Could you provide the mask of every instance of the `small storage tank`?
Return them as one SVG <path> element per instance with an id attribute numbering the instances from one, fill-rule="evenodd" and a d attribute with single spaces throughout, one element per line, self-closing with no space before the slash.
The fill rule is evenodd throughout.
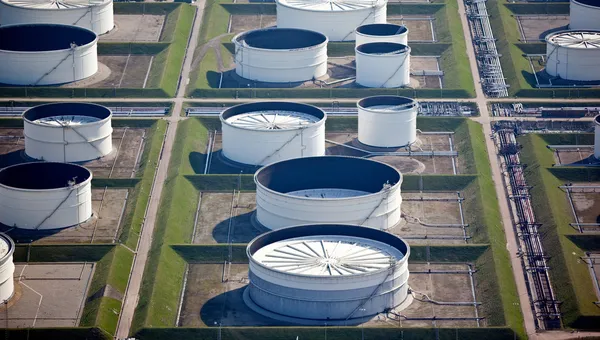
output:
<path id="1" fill-rule="evenodd" d="M 368 24 L 357 27 L 355 32 L 356 36 L 355 42 L 355 46 L 359 46 L 367 43 L 380 42 L 386 42 L 397 43 L 405 45 L 408 45 L 408 30 L 407 26 L 388 23 L 379 23 L 377 24 Z"/>
<path id="2" fill-rule="evenodd" d="M 92 173 L 86 168 L 75 164 L 44 162 L 34 162 L 10 166 L 0 170 L 0 223 L 7 226 L 33 230 L 63 228 L 83 223 L 92 216 L 92 204 L 91 187 Z"/>
<path id="3" fill-rule="evenodd" d="M 369 317 L 393 308 L 400 310 L 407 307 L 412 300 L 408 292 L 408 259 L 410 255 L 409 245 L 397 236 L 386 232 L 354 225 L 316 224 L 289 227 L 269 232 L 259 236 L 247 245 L 247 254 L 249 261 L 249 283 L 244 293 L 244 300 L 250 308 L 266 316 L 284 321 L 320 325 L 344 324 Z"/>
<path id="4" fill-rule="evenodd" d="M 267 165 L 256 172 L 254 178 L 256 186 L 256 220 L 268 229 L 278 229 L 294 225 L 324 223 L 342 223 L 362 225 L 377 229 L 387 229 L 396 225 L 401 219 L 401 201 L 400 188 L 402 181 L 401 172 L 386 164 L 364 158 L 335 156 L 322 156 L 291 159 Z"/>
<path id="5" fill-rule="evenodd" d="M 224 110 L 220 116 L 222 131 L 222 154 L 228 159 L 238 163 L 253 165 L 263 165 L 274 162 L 293 158 L 315 156 L 321 156 L 325 154 L 325 126 L 326 116 L 324 111 L 311 105 L 289 102 L 258 102 L 238 105 Z"/>
<path id="6" fill-rule="evenodd" d="M 600 31 L 584 30 L 572 31 L 561 31 L 552 33 L 546 36 L 547 47 L 546 58 L 546 72 L 551 76 L 574 81 L 591 81 L 600 80 Z"/>
<path id="7" fill-rule="evenodd" d="M 392 88 L 406 86 L 410 84 L 410 47 L 403 44 L 382 42 L 384 43 L 368 43 L 356 47 L 356 83 L 362 86 L 374 88 Z"/>
<path id="8" fill-rule="evenodd" d="M 357 103 L 358 111 L 358 140 L 363 144 L 376 147 L 401 147 L 410 145 L 416 142 L 416 127 L 418 108 L 418 103 L 411 98 L 396 96 L 375 96 L 362 99 Z"/>
<path id="9" fill-rule="evenodd" d="M 235 36 L 232 41 L 235 45 L 235 54 L 236 74 L 247 79 L 264 82 L 301 82 L 319 78 L 327 74 L 327 46 L 328 40 L 326 36 L 320 33 L 303 29 L 285 28 L 264 28 L 241 33 Z"/>
<path id="10" fill-rule="evenodd" d="M 104 106 L 90 103 L 53 103 L 36 106 L 27 110 L 23 113 L 25 145 L 25 151 L 28 156 L 36 159 L 55 162 L 80 162 L 98 158 L 108 155 L 112 150 L 112 131 L 111 122 L 112 114 L 111 110 Z"/>
<path id="11" fill-rule="evenodd" d="M 600 160 L 600 115 L 597 115 L 594 119 L 595 130 L 594 147 L 594 156 L 595 158 Z"/>
<path id="12" fill-rule="evenodd" d="M 0 25 L 45 23 L 71 25 L 82 27 L 93 31 L 98 35 L 106 33 L 114 27 L 113 4 L 113 0 L 0 0 Z"/>
<path id="13" fill-rule="evenodd" d="M 589 29 L 600 30 L 600 1 L 596 0 L 570 0 L 570 18 L 569 29 L 578 30 L 584 30 Z"/>
<path id="14" fill-rule="evenodd" d="M 0 26 L 0 83 L 15 85 L 29 85 L 27 86 L 62 84 L 84 79 L 96 73 L 98 69 L 97 52 L 97 35 L 91 30 L 75 26 L 51 24 L 20 24 L 14 25 Z"/>
<path id="15" fill-rule="evenodd" d="M 14 273 L 15 267 L 13 261 L 13 255 L 15 247 L 13 240 L 5 234 L 0 233 L 0 303 L 4 303 L 12 297 L 14 293 Z"/>
<path id="16" fill-rule="evenodd" d="M 277 16 L 277 27 L 284 28 L 297 28 L 313 30 L 320 32 L 328 37 L 330 41 L 353 41 L 355 38 L 355 28 L 361 25 L 376 23 L 385 23 L 387 19 L 387 0 L 330 0 L 324 1 L 302 0 L 276 0 Z"/>

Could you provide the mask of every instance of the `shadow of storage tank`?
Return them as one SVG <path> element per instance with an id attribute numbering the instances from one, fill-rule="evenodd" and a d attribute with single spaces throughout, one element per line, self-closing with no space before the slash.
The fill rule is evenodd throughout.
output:
<path id="1" fill-rule="evenodd" d="M 408 294 L 408 259 L 410 255 L 409 245 L 403 240 L 386 232 L 354 225 L 317 224 L 290 227 L 272 231 L 257 237 L 247 245 L 247 254 L 249 261 L 249 284 L 244 294 L 245 303 L 254 311 L 274 319 L 296 323 L 322 325 L 325 321 L 328 325 L 351 323 L 357 319 L 372 316 L 398 306 L 404 307 L 412 300 Z"/>

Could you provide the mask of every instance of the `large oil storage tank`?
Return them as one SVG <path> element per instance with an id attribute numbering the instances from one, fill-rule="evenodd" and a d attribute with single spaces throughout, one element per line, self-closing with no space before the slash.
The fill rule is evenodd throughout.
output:
<path id="1" fill-rule="evenodd" d="M 15 245 L 12 239 L 3 233 L 0 233 L 0 304 L 8 300 L 13 296 L 14 290 L 14 273 L 15 267 L 13 261 L 13 256 Z"/>
<path id="2" fill-rule="evenodd" d="M 374 88 L 392 88 L 406 86 L 410 84 L 410 47 L 403 44 L 382 42 L 377 43 L 367 43 L 356 47 L 356 83 L 362 86 Z"/>
<path id="3" fill-rule="evenodd" d="M 594 145 L 594 156 L 595 158 L 600 160 L 600 115 L 597 115 L 594 119 L 595 130 Z"/>
<path id="4" fill-rule="evenodd" d="M 290 28 L 264 28 L 241 33 L 235 36 L 232 40 L 235 46 L 235 54 L 236 74 L 247 79 L 264 82 L 300 82 L 319 78 L 327 74 L 327 46 L 328 40 L 326 36 L 314 31 Z"/>
<path id="5" fill-rule="evenodd" d="M 332 0 L 324 1 L 302 0 L 276 0 L 277 16 L 277 27 L 284 28 L 298 28 L 314 30 L 322 33 L 328 37 L 330 41 L 353 41 L 355 38 L 355 28 L 361 25 L 376 23 L 385 23 L 387 20 L 387 0 Z"/>
<path id="6" fill-rule="evenodd" d="M 377 229 L 387 229 L 396 225 L 401 219 L 401 199 L 400 188 L 403 177 L 398 170 L 386 164 L 363 158 L 336 156 L 322 156 L 291 159 L 267 165 L 256 172 L 254 178 L 256 186 L 256 220 L 268 229 L 277 229 L 295 225 L 321 223 L 344 223 L 362 225 Z"/>
<path id="7" fill-rule="evenodd" d="M 546 54 L 546 72 L 551 76 L 574 81 L 591 81 L 600 80 L 600 31 L 592 30 L 571 30 L 569 31 L 560 31 L 552 33 L 546 36 L 547 47 Z"/>
<path id="8" fill-rule="evenodd" d="M 0 0 L 0 25 L 47 23 L 79 26 L 93 31 L 98 35 L 106 33 L 114 27 L 113 4 L 113 0 Z"/>
<path id="9" fill-rule="evenodd" d="M 600 1 L 596 0 L 570 0 L 570 16 L 569 29 L 578 30 L 593 29 L 600 30 Z"/>
<path id="10" fill-rule="evenodd" d="M 37 230 L 63 228 L 83 223 L 92 216 L 92 204 L 91 187 L 92 173 L 86 168 L 75 164 L 48 162 L 33 162 L 10 166 L 0 170 L 0 223 L 12 227 Z"/>
<path id="11" fill-rule="evenodd" d="M 97 35 L 91 30 L 75 26 L 51 24 L 22 24 L 14 25 L 0 26 L 0 83 L 16 85 L 49 85 L 67 83 L 83 79 L 95 74 L 98 70 L 97 49 Z"/>
<path id="12" fill-rule="evenodd" d="M 378 24 L 368 24 L 357 27 L 355 33 L 356 37 L 355 42 L 355 46 L 359 46 L 367 43 L 380 42 L 389 42 L 407 45 L 408 43 L 408 30 L 407 26 L 388 23 L 380 23 Z"/>
<path id="13" fill-rule="evenodd" d="M 399 147 L 411 145 L 416 142 L 418 103 L 411 98 L 396 96 L 375 96 L 362 99 L 357 103 L 358 111 L 358 141 L 369 146 L 380 147 Z"/>
<path id="14" fill-rule="evenodd" d="M 306 324 L 339 324 L 352 323 L 353 319 L 363 319 L 393 308 L 401 310 L 413 301 L 408 293 L 408 260 L 410 253 L 409 245 L 403 240 L 387 232 L 354 225 L 317 224 L 290 227 L 272 231 L 257 237 L 248 244 L 247 251 L 249 262 L 249 283 L 244 294 L 244 300 L 249 307 L 262 314 L 275 319 Z"/>
<path id="15" fill-rule="evenodd" d="M 326 115 L 324 111 L 311 105 L 289 102 L 258 102 L 238 105 L 224 110 L 220 116 L 222 131 L 222 152 L 224 157 L 235 162 L 250 165 L 263 165 L 274 162 L 293 158 L 313 156 L 321 156 L 325 154 L 325 127 Z"/>
<path id="16" fill-rule="evenodd" d="M 36 106 L 27 110 L 23 113 L 25 145 L 25 151 L 28 156 L 36 159 L 55 162 L 80 162 L 98 158 L 108 155 L 112 150 L 112 131 L 111 123 L 112 113 L 110 109 L 104 106 L 90 103 L 53 103 Z"/>

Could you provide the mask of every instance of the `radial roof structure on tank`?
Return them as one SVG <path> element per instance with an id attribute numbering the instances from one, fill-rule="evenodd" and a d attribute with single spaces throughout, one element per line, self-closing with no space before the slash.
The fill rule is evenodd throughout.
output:
<path id="1" fill-rule="evenodd" d="M 33 9 L 58 10 L 72 9 L 90 7 L 96 6 L 112 1 L 110 0 L 0 0 L 5 3 L 13 6 Z"/>
<path id="2" fill-rule="evenodd" d="M 317 235 L 288 239 L 272 243 L 260 249 L 254 253 L 253 258 L 261 264 L 274 270 L 291 274 L 310 276 L 345 276 L 365 274 L 384 270 L 393 266 L 405 256 L 398 249 L 378 241 L 359 237 L 336 235 Z"/>
<path id="3" fill-rule="evenodd" d="M 310 11 L 321 11 L 325 12 L 346 11 L 353 11 L 382 6 L 386 4 L 388 0 L 278 0 L 278 3 L 285 6 Z"/>
<path id="4" fill-rule="evenodd" d="M 83 125 L 95 122 L 100 121 L 100 119 L 95 117 L 78 115 L 58 115 L 56 116 L 40 118 L 33 122 L 41 125 L 56 126 L 76 126 Z"/>
<path id="5" fill-rule="evenodd" d="M 575 31 L 562 31 L 553 33 L 548 35 L 546 40 L 551 43 L 563 47 L 577 49 L 596 49 L 600 48 L 600 31 L 589 30 L 579 30 Z"/>
<path id="6" fill-rule="evenodd" d="M 322 119 L 310 114 L 295 111 L 273 110 L 260 110 L 241 114 L 229 117 L 225 121 L 234 126 L 254 130 L 283 130 L 300 128 L 300 127 L 316 123 Z"/>
<path id="7" fill-rule="evenodd" d="M 13 248 L 13 246 L 11 242 L 8 238 L 8 237 L 3 234 L 0 234 L 0 259 L 2 259 L 7 255 L 10 253 Z"/>

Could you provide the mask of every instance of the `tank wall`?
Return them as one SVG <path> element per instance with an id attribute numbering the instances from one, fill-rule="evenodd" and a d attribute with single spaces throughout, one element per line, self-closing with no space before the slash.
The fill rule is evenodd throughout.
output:
<path id="1" fill-rule="evenodd" d="M 37 159 L 42 159 L 47 161 L 66 162 L 79 162 L 99 158 L 108 155 L 112 150 L 112 133 L 111 120 L 107 119 L 102 123 L 69 127 L 63 128 L 38 125 L 24 120 L 25 151 L 28 156 Z"/>
<path id="2" fill-rule="evenodd" d="M 372 88 L 392 88 L 406 86 L 410 84 L 410 53 L 383 56 L 379 55 L 368 55 L 360 53 L 356 53 L 356 81 L 359 85 Z"/>
<path id="3" fill-rule="evenodd" d="M 284 28 L 299 28 L 311 30 L 319 32 L 327 36 L 330 41 L 351 41 L 355 40 L 355 28 L 361 25 L 379 23 L 386 23 L 387 19 L 387 10 L 385 5 L 380 7 L 362 9 L 364 10 L 348 11 L 315 12 L 296 9 L 283 6 L 277 3 L 277 27 Z"/>
<path id="4" fill-rule="evenodd" d="M 357 224 L 377 229 L 387 229 L 397 224 L 401 217 L 401 206 L 400 183 L 388 190 L 367 196 L 335 200 L 304 199 L 300 197 L 293 197 L 276 194 L 258 185 L 256 191 L 257 219 L 261 224 L 270 229 L 279 229 L 285 227 L 304 224 L 329 223 Z"/>
<path id="5" fill-rule="evenodd" d="M 358 139 L 361 143 L 372 146 L 381 147 L 395 147 L 409 145 L 416 141 L 416 128 L 418 106 L 409 109 L 392 113 L 378 113 L 358 107 Z"/>
<path id="6" fill-rule="evenodd" d="M 57 190 L 34 190 L 20 191 L 0 186 L 0 222 L 8 226 L 14 226 L 25 229 L 53 229 L 71 226 L 87 221 L 92 215 L 91 178 L 90 180 L 73 189 L 68 188 Z"/>
<path id="7" fill-rule="evenodd" d="M 97 41 L 91 44 L 76 48 L 73 54 L 70 50 L 48 52 L 28 53 L 5 51 L 0 51 L 0 83 L 16 85 L 30 85 L 39 81 L 38 85 L 47 85 L 67 83 L 83 79 L 91 76 L 96 73 L 98 69 L 97 50 Z"/>
<path id="8" fill-rule="evenodd" d="M 600 29 L 600 7 L 595 7 L 574 2 L 575 1 L 570 1 L 570 16 L 569 29 L 573 29 L 577 30 L 582 29 Z"/>
<path id="9" fill-rule="evenodd" d="M 595 126 L 595 136 L 594 141 L 595 139 L 594 146 L 594 156 L 595 158 L 600 160 L 600 123 L 596 123 Z M 600 121 L 600 117 L 596 117 L 596 121 Z"/>
<path id="10" fill-rule="evenodd" d="M 403 34 L 381 36 L 367 35 L 356 33 L 355 46 L 356 47 L 360 45 L 368 43 L 381 42 L 386 42 L 399 43 L 408 46 L 408 32 L 404 32 Z"/>
<path id="11" fill-rule="evenodd" d="M 327 72 L 327 44 L 299 50 L 281 51 L 263 50 L 243 47 L 236 43 L 235 54 L 236 74 L 244 78 L 257 81 L 270 82 L 294 82 L 310 80 L 324 76 Z"/>
<path id="12" fill-rule="evenodd" d="M 569 80 L 582 81 L 587 81 L 600 80 L 600 49 L 572 49 L 557 46 L 547 43 L 547 53 L 546 72 L 553 77 L 558 77 Z"/>
<path id="13" fill-rule="evenodd" d="M 111 30 L 114 26 L 113 2 L 111 1 L 102 5 L 92 7 L 78 8 L 66 10 L 45 10 L 21 8 L 7 5 L 0 1 L 0 25 L 5 25 L 30 23 L 48 23 L 74 25 L 92 30 L 97 34 L 104 34 Z"/>
<path id="14" fill-rule="evenodd" d="M 325 153 L 325 123 L 320 123 L 300 130 L 284 130 L 277 132 L 272 130 L 266 131 L 241 129 L 233 127 L 227 124 L 222 124 L 222 151 L 224 156 L 229 159 L 240 163 L 256 165 L 264 165 L 278 161 L 301 157 L 318 156 L 323 156 Z"/>
<path id="15" fill-rule="evenodd" d="M 13 295 L 14 291 L 14 282 L 13 280 L 15 267 L 13 261 L 13 255 L 9 255 L 3 262 L 0 266 L 0 303 L 9 299 Z"/>

